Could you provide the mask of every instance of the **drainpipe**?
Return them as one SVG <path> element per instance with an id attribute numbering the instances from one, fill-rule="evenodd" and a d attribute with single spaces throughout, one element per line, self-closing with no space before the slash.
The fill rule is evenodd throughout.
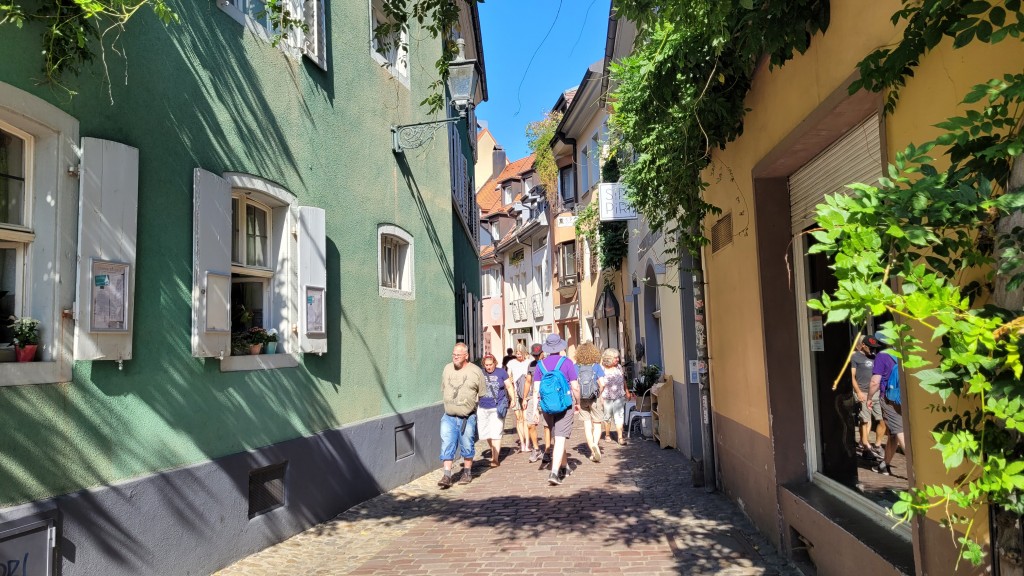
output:
<path id="1" fill-rule="evenodd" d="M 716 474 L 716 465 L 711 406 L 706 311 L 706 297 L 705 264 L 703 256 L 704 249 L 702 248 L 693 256 L 692 279 L 694 314 L 694 338 L 696 346 L 699 378 L 698 387 L 701 415 L 702 447 L 702 456 L 701 463 L 703 471 L 705 491 L 712 492 L 716 490 L 717 483 Z M 695 235 L 698 231 L 694 230 L 690 233 Z"/>

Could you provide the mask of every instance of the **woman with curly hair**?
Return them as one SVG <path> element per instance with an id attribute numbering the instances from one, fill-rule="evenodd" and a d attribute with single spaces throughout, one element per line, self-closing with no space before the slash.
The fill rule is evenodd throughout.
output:
<path id="1" fill-rule="evenodd" d="M 605 374 L 601 364 L 602 355 L 600 351 L 593 343 L 588 341 L 578 347 L 574 358 L 577 368 L 580 391 L 580 414 L 583 419 L 583 426 L 590 453 L 589 459 L 594 462 L 600 462 L 601 455 L 598 443 L 601 436 L 601 430 L 605 417 L 601 395 L 605 386 Z"/>

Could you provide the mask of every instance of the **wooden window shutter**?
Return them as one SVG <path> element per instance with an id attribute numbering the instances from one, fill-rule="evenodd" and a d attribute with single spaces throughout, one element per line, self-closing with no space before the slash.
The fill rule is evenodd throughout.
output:
<path id="1" fill-rule="evenodd" d="M 138 176 L 139 154 L 137 149 L 120 143 L 92 138 L 83 138 L 81 150 L 76 311 L 74 338 L 74 359 L 79 360 L 128 360 L 132 358 L 132 344 L 138 203 Z M 114 270 L 101 270 L 105 263 L 127 264 L 127 274 L 111 273 L 124 271 L 119 266 Z M 93 324 L 94 298 L 103 306 L 95 309 L 97 321 Z M 106 290 L 115 297 L 108 300 L 102 290 Z M 102 282 L 112 282 L 117 285 L 104 286 Z M 117 305 L 124 302 L 127 308 Z M 94 264 L 98 271 L 94 274 Z"/>
<path id="2" fill-rule="evenodd" d="M 308 29 L 303 44 L 303 53 L 315 63 L 320 69 L 327 70 L 326 19 L 324 0 L 304 0 L 304 19 Z"/>
<path id="3" fill-rule="evenodd" d="M 193 357 L 224 357 L 230 355 L 230 327 L 231 262 L 230 257 L 232 228 L 231 215 L 231 186 L 225 179 L 197 167 L 194 172 L 193 320 L 191 345 Z"/>
<path id="4" fill-rule="evenodd" d="M 322 354 L 327 352 L 327 342 L 326 311 L 327 305 L 326 282 L 326 216 L 323 208 L 303 206 L 298 208 L 298 242 L 299 280 L 300 350 L 304 353 Z"/>

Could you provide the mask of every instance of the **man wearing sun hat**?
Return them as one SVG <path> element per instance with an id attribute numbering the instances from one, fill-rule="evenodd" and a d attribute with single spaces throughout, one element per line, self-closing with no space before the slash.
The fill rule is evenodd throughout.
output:
<path id="1" fill-rule="evenodd" d="M 567 348 L 567 342 L 556 334 L 549 334 L 541 347 L 548 356 L 539 362 L 533 374 L 534 390 L 539 391 L 541 380 L 545 371 L 560 370 L 569 383 L 572 397 L 572 407 L 560 413 L 554 414 L 544 413 L 543 417 L 553 437 L 552 471 L 548 479 L 550 485 L 560 485 L 568 473 L 566 443 L 571 434 L 575 412 L 579 410 L 580 398 L 577 369 L 572 360 L 560 354 Z"/>

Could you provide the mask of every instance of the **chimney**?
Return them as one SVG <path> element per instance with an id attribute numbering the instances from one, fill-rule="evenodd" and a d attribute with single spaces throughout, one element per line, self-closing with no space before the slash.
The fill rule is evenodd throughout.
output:
<path id="1" fill-rule="evenodd" d="M 505 151 L 503 149 L 500 145 L 495 145 L 492 155 L 492 177 L 498 176 L 507 164 Z"/>

